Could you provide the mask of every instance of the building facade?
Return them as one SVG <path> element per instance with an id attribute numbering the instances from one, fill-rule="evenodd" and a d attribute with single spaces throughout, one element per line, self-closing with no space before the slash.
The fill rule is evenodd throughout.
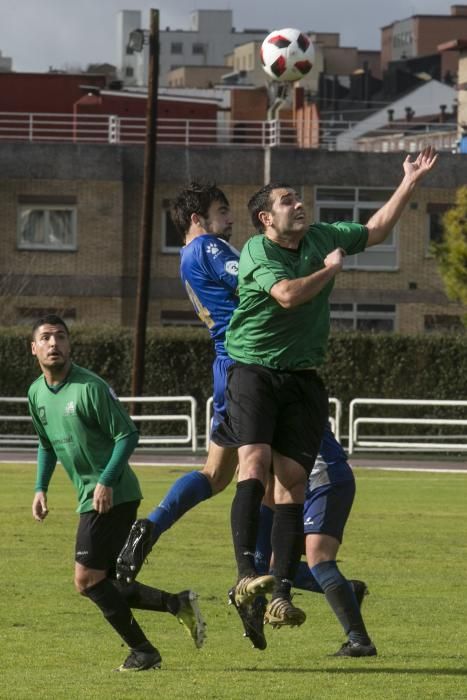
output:
<path id="1" fill-rule="evenodd" d="M 142 194 L 143 150 L 141 146 L 54 144 L 5 144 L 0 144 L 2 171 L 0 175 L 0 288 L 2 324 L 28 323 L 43 311 L 57 310 L 72 322 L 133 326 Z M 415 333 L 459 328 L 463 309 L 447 300 L 430 246 L 440 238 L 442 213 L 454 202 L 456 189 L 467 181 L 467 158 L 447 153 L 441 155 L 439 165 L 418 190 L 400 222 L 385 244 L 347 259 L 345 271 L 339 275 L 331 301 L 333 325 L 338 328 Z M 190 179 L 213 180 L 227 192 L 235 218 L 235 244 L 240 248 L 252 232 L 246 208 L 247 198 L 264 183 L 266 150 L 239 147 L 162 147 L 158 148 L 149 319 L 150 326 L 198 323 L 178 279 L 180 241 L 168 216 L 170 200 Z M 289 182 L 299 190 L 312 220 L 356 220 L 364 222 L 390 195 L 402 176 L 402 154 L 346 153 L 274 148 L 267 155 L 270 178 Z"/>
<path id="2" fill-rule="evenodd" d="M 414 58 L 438 53 L 438 45 L 454 38 L 461 38 L 467 36 L 467 5 L 452 5 L 450 15 L 414 15 L 408 18 L 396 21 L 386 26 L 381 29 L 381 66 L 383 71 L 387 69 L 389 62 Z M 455 74 L 457 67 L 458 56 L 446 53 L 442 57 L 442 78 L 448 71 Z"/>
<path id="3" fill-rule="evenodd" d="M 161 86 L 168 86 L 168 72 L 179 66 L 217 66 L 226 65 L 226 56 L 232 52 L 236 46 L 253 41 L 262 41 L 269 32 L 265 29 L 246 29 L 238 32 L 234 27 L 232 10 L 196 10 L 191 13 L 189 29 L 161 29 L 159 33 L 160 50 L 159 63 L 159 82 Z M 117 68 L 119 76 L 126 85 L 147 85 L 148 48 L 146 44 L 141 53 L 132 53 L 127 50 L 128 40 L 131 31 L 142 28 L 141 12 L 124 10 L 117 14 Z"/>

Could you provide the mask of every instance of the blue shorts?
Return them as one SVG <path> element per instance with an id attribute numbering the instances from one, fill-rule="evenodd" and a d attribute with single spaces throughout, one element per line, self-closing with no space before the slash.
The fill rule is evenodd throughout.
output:
<path id="1" fill-rule="evenodd" d="M 304 534 L 325 534 L 333 537 L 341 543 L 345 526 L 351 510 L 355 494 L 355 480 L 351 479 L 318 487 L 308 493 L 304 505 Z"/>
<path id="2" fill-rule="evenodd" d="M 220 357 L 216 356 L 212 366 L 213 372 L 213 416 L 211 430 L 215 429 L 219 424 L 223 422 L 227 414 L 225 393 L 227 385 L 227 370 L 234 362 L 231 358 L 224 356 Z"/>

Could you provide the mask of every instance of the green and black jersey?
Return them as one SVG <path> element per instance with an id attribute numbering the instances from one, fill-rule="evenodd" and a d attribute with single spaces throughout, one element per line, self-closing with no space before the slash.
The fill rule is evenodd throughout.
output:
<path id="1" fill-rule="evenodd" d="M 282 247 L 263 235 L 256 235 L 248 240 L 241 252 L 239 267 L 239 304 L 232 317 L 226 336 L 226 346 L 229 356 L 237 361 L 248 364 L 260 364 L 274 369 L 295 370 L 319 366 L 324 360 L 329 334 L 330 316 L 328 299 L 334 284 L 333 279 L 312 299 L 291 309 L 284 309 L 270 294 L 271 288 L 283 279 L 295 279 L 308 276 L 323 268 L 325 256 L 340 246 L 349 255 L 363 251 L 367 243 L 368 233 L 364 225 L 346 222 L 332 224 L 317 223 L 310 226 L 296 251 Z"/>
<path id="2" fill-rule="evenodd" d="M 79 503 L 78 512 L 86 512 L 92 510 L 93 491 L 111 457 L 117 442 L 137 432 L 137 428 L 107 383 L 91 371 L 73 364 L 64 383 L 56 387 L 49 387 L 43 374 L 31 385 L 28 394 L 30 412 L 43 449 L 54 453 L 65 469 L 76 488 Z M 113 487 L 113 504 L 139 500 L 142 496 L 136 475 L 126 461 L 118 472 L 115 482 L 106 484 Z"/>

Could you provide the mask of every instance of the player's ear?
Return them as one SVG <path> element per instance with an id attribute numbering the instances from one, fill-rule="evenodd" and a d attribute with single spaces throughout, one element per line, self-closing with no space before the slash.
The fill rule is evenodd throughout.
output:
<path id="1" fill-rule="evenodd" d="M 31 344 L 31 352 L 33 356 L 36 356 L 36 345 L 35 341 L 32 341 Z"/>
<path id="2" fill-rule="evenodd" d="M 272 218 L 272 216 L 270 212 L 264 211 L 260 211 L 258 214 L 258 219 L 260 223 L 261 223 L 263 227 L 267 227 L 271 224 Z"/>

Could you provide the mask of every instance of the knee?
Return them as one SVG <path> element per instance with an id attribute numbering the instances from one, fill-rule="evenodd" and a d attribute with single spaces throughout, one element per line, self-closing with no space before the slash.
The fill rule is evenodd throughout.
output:
<path id="1" fill-rule="evenodd" d="M 76 577 L 75 575 L 74 582 L 75 591 L 81 595 L 85 595 L 86 589 L 90 587 L 85 577 Z"/>
<path id="2" fill-rule="evenodd" d="M 99 576 L 96 576 L 95 572 L 85 570 L 81 570 L 79 573 L 75 572 L 74 581 L 74 586 L 76 591 L 81 595 L 86 596 L 86 591 L 90 588 L 98 583 L 106 577 L 105 573 Z"/>
<path id="3" fill-rule="evenodd" d="M 266 488 L 271 467 L 271 454 L 269 446 L 263 445 L 252 445 L 239 449 L 239 480 L 250 479 L 257 479 L 261 481 Z"/>
<path id="4" fill-rule="evenodd" d="M 316 533 L 308 533 L 305 538 L 305 545 L 307 562 L 310 567 L 312 567 L 325 562 L 335 562 L 338 552 L 340 544 L 338 540 L 330 536 Z"/>
<path id="5" fill-rule="evenodd" d="M 207 478 L 210 484 L 213 494 L 221 493 L 232 481 L 235 471 L 236 465 L 234 465 L 223 466 L 215 465 L 216 466 L 206 465 L 202 471 L 203 475 Z"/>
<path id="6" fill-rule="evenodd" d="M 237 450 L 230 448 L 224 448 L 212 442 L 211 441 L 207 460 L 201 472 L 209 481 L 213 494 L 217 494 L 228 486 L 232 480 L 237 466 Z"/>

